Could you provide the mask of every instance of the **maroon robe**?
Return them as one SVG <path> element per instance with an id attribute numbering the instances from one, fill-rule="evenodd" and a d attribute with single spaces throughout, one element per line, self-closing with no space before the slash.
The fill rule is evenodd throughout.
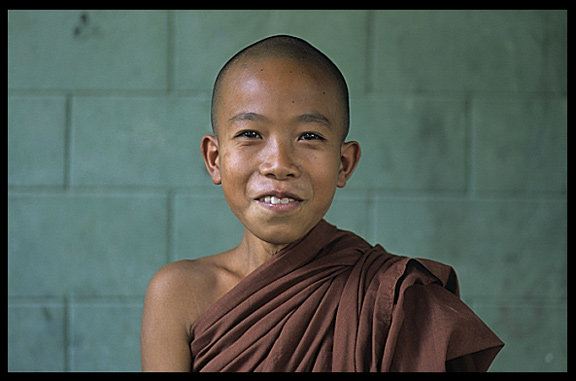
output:
<path id="1" fill-rule="evenodd" d="M 303 239 L 291 244 L 255 270 L 214 304 L 196 321 L 191 330 L 192 371 L 442 371 L 457 370 L 486 371 L 503 344 L 495 334 L 460 300 L 456 275 L 453 268 L 431 260 L 413 259 L 389 254 L 379 245 L 374 247 L 353 233 L 340 230 L 323 220 Z"/>

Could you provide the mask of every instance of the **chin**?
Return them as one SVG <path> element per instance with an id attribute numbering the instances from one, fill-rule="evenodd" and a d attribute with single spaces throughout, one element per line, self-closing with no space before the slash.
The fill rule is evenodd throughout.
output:
<path id="1" fill-rule="evenodd" d="M 280 246 L 289 244 L 298 240 L 304 236 L 309 231 L 302 231 L 302 229 L 290 229 L 287 227 L 276 227 L 272 228 L 264 228 L 251 230 L 253 234 L 263 241 L 271 244 Z"/>
<path id="2" fill-rule="evenodd" d="M 314 222 L 312 221 L 308 224 L 297 221 L 269 221 L 261 223 L 249 225 L 245 225 L 252 233 L 254 235 L 263 241 L 275 245 L 287 245 L 304 237 L 320 220 L 320 219 Z"/>

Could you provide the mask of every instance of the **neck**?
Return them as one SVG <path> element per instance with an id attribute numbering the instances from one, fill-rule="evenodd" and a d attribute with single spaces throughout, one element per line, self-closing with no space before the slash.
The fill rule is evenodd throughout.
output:
<path id="1" fill-rule="evenodd" d="M 246 229 L 241 243 L 236 249 L 236 255 L 238 270 L 246 276 L 258 267 L 269 260 L 281 250 L 289 244 L 274 244 L 266 242 L 253 235 L 253 234 Z"/>

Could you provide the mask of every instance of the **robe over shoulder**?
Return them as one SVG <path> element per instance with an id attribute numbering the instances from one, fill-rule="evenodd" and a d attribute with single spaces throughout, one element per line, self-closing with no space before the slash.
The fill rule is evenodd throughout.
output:
<path id="1" fill-rule="evenodd" d="M 486 371 L 504 343 L 460 300 L 456 274 L 451 267 L 431 260 L 415 259 L 389 254 L 380 245 L 372 246 L 357 235 L 337 228 L 322 220 L 305 238 L 288 246 L 243 279 L 240 283 L 212 305 L 191 327 L 192 371 Z"/>

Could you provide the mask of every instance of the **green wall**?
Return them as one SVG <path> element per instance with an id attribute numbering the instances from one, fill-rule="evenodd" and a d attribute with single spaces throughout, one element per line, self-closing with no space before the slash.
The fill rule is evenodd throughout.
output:
<path id="1" fill-rule="evenodd" d="M 270 34 L 287 33 L 303 37 L 330 56 L 346 75 L 351 91 L 352 122 L 350 138 L 360 141 L 364 157 L 347 187 L 339 191 L 326 219 L 398 254 L 436 259 L 452 265 L 460 276 L 462 297 L 507 344 L 490 370 L 497 371 L 566 371 L 567 364 L 567 11 L 8 11 L 8 370 L 140 370 L 139 334 L 143 297 L 150 277 L 166 262 L 218 253 L 238 243 L 243 230 L 226 205 L 219 187 L 212 185 L 199 153 L 200 138 L 210 131 L 209 107 L 211 86 L 220 66 L 239 49 Z"/>

